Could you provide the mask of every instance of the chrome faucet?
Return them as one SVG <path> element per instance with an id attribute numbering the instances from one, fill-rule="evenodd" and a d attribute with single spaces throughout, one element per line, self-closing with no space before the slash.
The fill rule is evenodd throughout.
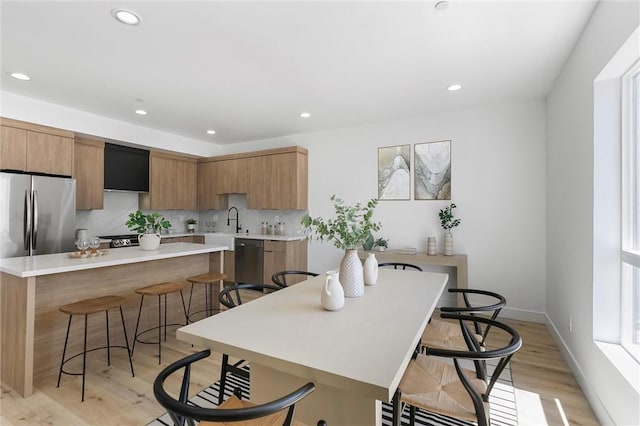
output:
<path id="1" fill-rule="evenodd" d="M 240 225 L 239 224 L 239 216 L 238 209 L 234 206 L 232 206 L 228 211 L 227 226 L 230 226 L 230 222 L 231 220 L 235 220 L 236 221 L 236 233 L 239 233 L 241 229 Z M 230 218 L 231 210 L 235 210 L 236 214 L 236 215 L 235 219 Z"/>

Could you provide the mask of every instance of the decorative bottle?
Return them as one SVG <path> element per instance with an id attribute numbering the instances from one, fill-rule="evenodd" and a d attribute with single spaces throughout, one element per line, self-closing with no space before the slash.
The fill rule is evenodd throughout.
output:
<path id="1" fill-rule="evenodd" d="M 363 266 L 364 284 L 367 285 L 374 285 L 377 283 L 378 273 L 378 263 L 374 253 L 368 253 L 368 254 Z"/>

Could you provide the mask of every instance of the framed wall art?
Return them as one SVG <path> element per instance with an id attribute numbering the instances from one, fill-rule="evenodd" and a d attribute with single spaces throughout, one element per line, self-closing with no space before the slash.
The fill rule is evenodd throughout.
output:
<path id="1" fill-rule="evenodd" d="M 417 200 L 451 200 L 451 140 L 426 143 L 416 144 L 414 146 L 415 153 L 414 158 L 414 198 Z"/>
<path id="2" fill-rule="evenodd" d="M 398 146 L 384 147 L 378 148 L 378 200 L 410 200 L 411 196 L 411 145 L 400 145 Z"/>

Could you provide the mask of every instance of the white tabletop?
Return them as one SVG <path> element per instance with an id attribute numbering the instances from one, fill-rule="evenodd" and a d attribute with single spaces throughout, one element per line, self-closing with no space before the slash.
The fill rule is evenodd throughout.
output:
<path id="1" fill-rule="evenodd" d="M 161 244 L 158 250 L 150 251 L 145 251 L 137 247 L 131 247 L 110 249 L 105 256 L 82 258 L 69 258 L 67 253 L 41 255 L 0 259 L 0 271 L 22 278 L 83 270 L 112 266 L 184 256 L 228 250 L 228 246 L 220 246 L 189 243 L 172 243 L 170 244 Z"/>
<path id="2" fill-rule="evenodd" d="M 320 304 L 320 293 L 325 281 L 325 274 L 279 291 L 177 330 L 178 339 L 255 362 L 286 373 L 310 379 L 316 383 L 335 387 L 384 401 L 390 401 L 424 329 L 449 278 L 446 274 L 396 270 L 380 268 L 377 286 L 365 286 L 365 295 L 359 298 L 347 298 L 343 309 L 333 312 L 324 310 Z"/>

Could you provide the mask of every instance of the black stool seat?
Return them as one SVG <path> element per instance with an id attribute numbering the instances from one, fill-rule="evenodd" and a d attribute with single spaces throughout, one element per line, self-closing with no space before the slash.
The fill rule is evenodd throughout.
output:
<path id="1" fill-rule="evenodd" d="M 158 344 L 158 363 L 161 364 L 161 352 L 162 332 L 164 328 L 164 341 L 166 341 L 167 329 L 168 326 L 185 326 L 188 322 L 188 318 L 183 296 L 182 291 L 186 284 L 183 282 L 166 282 L 142 287 L 135 290 L 136 293 L 142 295 L 141 299 L 132 348 L 131 352 L 134 353 L 136 341 L 143 344 Z M 158 296 L 158 325 L 138 332 L 140 322 L 141 314 L 145 296 Z M 176 292 L 180 292 L 180 296 L 185 317 L 185 323 L 177 323 L 167 324 L 167 295 Z M 157 329 L 158 331 L 158 339 L 154 341 L 141 340 L 140 336 Z M 162 320 L 162 296 L 164 296 L 164 323 Z"/>
<path id="2" fill-rule="evenodd" d="M 203 274 L 188 277 L 186 280 L 191 283 L 191 286 L 187 311 L 188 322 L 194 322 L 193 317 L 194 315 L 205 312 L 205 317 L 213 315 L 213 307 L 211 306 L 212 290 L 211 286 L 215 283 L 226 279 L 227 275 L 220 272 L 213 272 L 209 273 Z M 191 312 L 191 308 L 194 285 L 203 283 L 205 286 L 205 309 L 193 312 Z"/>
<path id="3" fill-rule="evenodd" d="M 86 367 L 86 353 L 103 349 L 107 349 L 107 365 L 110 366 L 110 352 L 111 348 L 117 348 L 126 349 L 132 374 L 135 377 L 126 330 L 122 308 L 122 306 L 126 301 L 125 297 L 113 295 L 108 295 L 67 304 L 59 307 L 60 312 L 69 315 L 69 319 L 58 378 L 57 386 L 59 388 L 62 374 L 82 376 L 82 401 L 84 401 L 85 389 Z M 88 315 L 97 313 L 105 311 L 107 344 L 108 345 L 87 350 L 87 321 Z M 72 319 L 74 315 L 84 315 L 84 340 L 83 351 L 67 358 L 66 354 L 71 323 Z M 125 345 L 111 345 L 109 333 L 109 319 L 108 310 L 119 308 L 123 329 Z M 82 355 L 83 359 L 82 372 L 80 373 L 69 372 L 64 370 L 64 365 L 69 361 Z"/>

